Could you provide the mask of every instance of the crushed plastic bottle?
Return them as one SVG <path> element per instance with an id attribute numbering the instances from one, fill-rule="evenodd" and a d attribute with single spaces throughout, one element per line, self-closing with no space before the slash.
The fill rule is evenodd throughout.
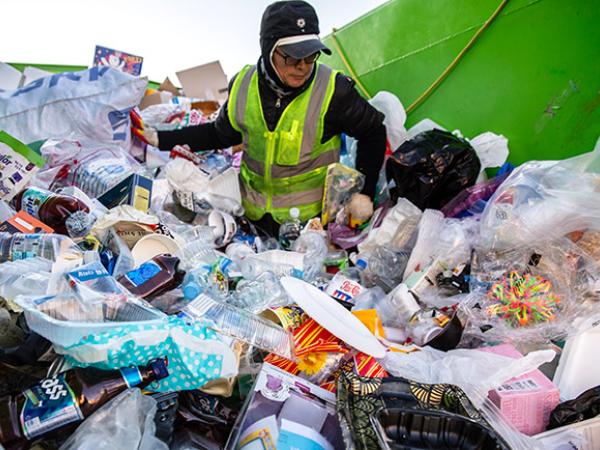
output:
<path id="1" fill-rule="evenodd" d="M 263 350 L 274 353 L 287 359 L 293 359 L 293 343 L 291 334 L 279 326 L 268 320 L 232 305 L 220 302 L 206 294 L 202 294 L 183 309 L 179 316 L 187 321 L 206 320 L 211 322 L 211 327 L 223 334 L 234 337 Z"/>
<path id="2" fill-rule="evenodd" d="M 223 257 L 219 257 L 216 263 L 202 265 L 186 273 L 181 286 L 182 291 L 186 300 L 193 300 L 199 295 L 204 292 L 216 297 L 222 298 L 226 296 L 228 292 L 228 282 L 230 273 L 233 263 L 229 258 Z"/>
<path id="3" fill-rule="evenodd" d="M 294 242 L 293 249 L 295 252 L 304 253 L 304 260 L 303 279 L 308 282 L 315 280 L 324 270 L 324 263 L 328 253 L 327 243 L 322 235 L 317 232 L 309 231 L 304 233 Z"/>
<path id="4" fill-rule="evenodd" d="M 180 264 L 182 269 L 187 271 L 202 266 L 215 263 L 218 258 L 218 254 L 214 249 L 210 241 L 206 241 L 205 239 L 196 239 L 187 244 L 175 255 L 179 257 L 181 262 Z"/>
<path id="5" fill-rule="evenodd" d="M 356 266 L 361 272 L 361 279 L 363 284 L 367 287 L 379 285 L 388 292 L 392 290 L 401 280 L 407 263 L 410 256 L 410 252 L 396 252 L 384 246 L 378 246 L 372 251 L 359 254 L 356 260 Z"/>
<path id="6" fill-rule="evenodd" d="M 237 287 L 235 292 L 228 298 L 228 303 L 256 314 L 258 314 L 270 307 L 279 307 L 288 305 L 290 301 L 278 278 L 273 272 L 268 271 L 263 273 L 253 280 L 245 280 L 240 282 Z"/>
<path id="7" fill-rule="evenodd" d="M 292 207 L 289 211 L 289 219 L 282 224 L 279 229 L 279 242 L 284 250 L 288 250 L 291 248 L 295 240 L 299 237 L 302 230 L 301 223 L 299 219 L 300 213 L 298 208 Z"/>

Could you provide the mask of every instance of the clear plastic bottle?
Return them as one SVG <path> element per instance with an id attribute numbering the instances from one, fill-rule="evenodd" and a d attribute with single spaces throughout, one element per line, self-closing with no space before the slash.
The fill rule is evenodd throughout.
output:
<path id="1" fill-rule="evenodd" d="M 270 307 L 279 307 L 287 305 L 290 301 L 285 291 L 276 275 L 271 270 L 263 273 L 253 280 L 245 280 L 239 283 L 235 291 L 228 299 L 228 303 L 256 314 L 260 313 Z"/>
<path id="2" fill-rule="evenodd" d="M 407 263 L 410 256 L 409 252 L 396 252 L 384 246 L 378 246 L 373 251 L 359 254 L 356 260 L 356 266 L 361 272 L 361 279 L 363 284 L 367 287 L 371 287 L 375 285 L 379 285 L 388 292 L 392 290 L 401 280 Z"/>
<path id="3" fill-rule="evenodd" d="M 324 270 L 324 263 L 328 253 L 328 248 L 325 238 L 319 233 L 312 231 L 304 232 L 294 243 L 293 248 L 294 252 L 305 253 L 304 259 L 303 278 L 306 281 L 310 282 L 317 278 Z"/>
<path id="4" fill-rule="evenodd" d="M 12 234 L 4 232 L 0 232 L 0 262 L 20 260 L 38 256 L 52 261 L 56 261 L 60 258 L 67 259 L 83 259 L 83 253 L 79 247 L 67 236 L 55 234 L 24 234 L 18 233 Z"/>
<path id="5" fill-rule="evenodd" d="M 300 236 L 301 230 L 301 223 L 299 219 L 300 213 L 298 208 L 292 207 L 289 211 L 289 219 L 282 224 L 279 229 L 279 241 L 283 249 L 289 250 L 292 246 L 295 240 Z"/>
<path id="6" fill-rule="evenodd" d="M 176 255 L 181 261 L 180 265 L 182 270 L 191 270 L 200 266 L 216 263 L 218 256 L 211 243 L 203 239 L 198 239 L 190 242 L 183 247 Z"/>
<path id="7" fill-rule="evenodd" d="M 221 333 L 234 337 L 263 350 L 274 353 L 287 359 L 293 359 L 293 343 L 291 334 L 275 323 L 232 305 L 220 302 L 205 294 L 201 294 L 183 309 L 179 316 L 188 321 L 205 320 L 212 322 L 211 327 Z"/>
<path id="8" fill-rule="evenodd" d="M 251 279 L 255 279 L 263 273 L 269 271 L 273 272 L 277 277 L 290 276 L 298 278 L 303 278 L 303 271 L 290 264 L 270 262 L 254 256 L 255 257 L 247 257 L 237 263 L 244 278 Z"/>
<path id="9" fill-rule="evenodd" d="M 195 268 L 187 272 L 182 282 L 181 289 L 186 300 L 192 300 L 204 292 L 216 297 L 223 298 L 228 294 L 228 284 L 229 274 L 234 262 L 228 258 L 220 256 L 215 264 L 206 264 Z"/>

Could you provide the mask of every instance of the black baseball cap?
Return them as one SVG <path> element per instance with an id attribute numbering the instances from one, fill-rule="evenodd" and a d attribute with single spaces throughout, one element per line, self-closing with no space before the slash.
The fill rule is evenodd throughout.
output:
<path id="1" fill-rule="evenodd" d="M 319 31 L 318 17 L 313 7 L 307 2 L 300 0 L 291 0 L 289 1 L 278 1 L 268 6 L 263 15 L 261 23 L 260 36 L 261 41 L 273 45 L 282 40 L 279 45 L 286 54 L 295 58 L 303 58 L 320 51 L 331 56 L 331 50 L 324 45 L 318 37 Z"/>

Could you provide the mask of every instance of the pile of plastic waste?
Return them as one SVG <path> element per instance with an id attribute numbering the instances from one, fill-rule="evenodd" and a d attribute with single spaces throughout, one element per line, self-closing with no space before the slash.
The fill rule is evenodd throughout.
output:
<path id="1" fill-rule="evenodd" d="M 165 153 L 131 136 L 130 125 L 171 129 L 215 120 L 182 99 L 138 109 L 146 82 L 109 68 L 94 68 L 75 74 L 57 74 L 0 96 L 0 443 L 7 449 L 42 448 L 81 449 L 299 448 L 314 449 L 440 448 L 461 449 L 596 448 L 590 430 L 598 426 L 600 367 L 592 361 L 600 314 L 600 149 L 563 161 L 532 161 L 515 168 L 506 164 L 507 140 L 488 132 L 471 140 L 426 121 L 406 131 L 400 101 L 384 92 L 372 101 L 385 113 L 391 152 L 382 170 L 374 211 L 362 220 L 348 218 L 348 208 L 365 179 L 352 165 L 356 144 L 347 138 L 342 162 L 328 168 L 322 216 L 302 224 L 294 207 L 277 236 L 270 236 L 245 218 L 238 179 L 239 154 L 228 148 L 195 153 L 180 145 Z M 483 169 L 503 166 L 490 179 Z"/>

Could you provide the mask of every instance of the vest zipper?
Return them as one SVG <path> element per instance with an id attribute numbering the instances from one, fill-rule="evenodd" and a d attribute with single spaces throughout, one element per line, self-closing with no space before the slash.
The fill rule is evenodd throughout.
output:
<path id="1" fill-rule="evenodd" d="M 275 105 L 276 108 L 280 108 L 281 106 L 281 97 L 278 97 L 276 102 Z"/>

